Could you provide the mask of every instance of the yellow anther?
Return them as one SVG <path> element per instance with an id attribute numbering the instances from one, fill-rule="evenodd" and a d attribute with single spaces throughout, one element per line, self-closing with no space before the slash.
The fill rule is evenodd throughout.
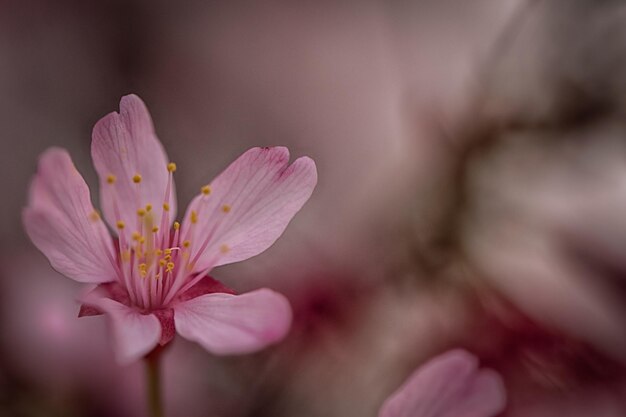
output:
<path id="1" fill-rule="evenodd" d="M 121 253 L 122 260 L 127 262 L 130 261 L 131 257 L 131 254 L 129 250 L 126 250 Z"/>
<path id="2" fill-rule="evenodd" d="M 227 204 L 224 204 L 222 207 L 222 211 L 225 213 L 227 213 L 231 211 L 231 206 Z"/>
<path id="3" fill-rule="evenodd" d="M 107 183 L 110 184 L 114 184 L 116 181 L 116 176 L 112 174 L 109 174 L 106 179 Z"/>
<path id="4" fill-rule="evenodd" d="M 116 223 L 117 228 L 120 230 L 124 229 L 125 225 L 125 224 L 122 220 L 118 220 Z"/>
<path id="5" fill-rule="evenodd" d="M 165 261 L 170 261 L 171 259 L 171 254 L 166 254 L 168 255 L 165 255 L 163 259 L 167 260 Z"/>
<path id="6" fill-rule="evenodd" d="M 90 220 L 94 222 L 98 222 L 96 221 L 100 220 L 100 215 L 98 211 L 93 211 L 89 216 Z"/>
<path id="7" fill-rule="evenodd" d="M 140 244 L 143 244 L 145 242 L 145 238 L 144 236 L 140 236 L 138 241 L 139 241 Z"/>
<path id="8" fill-rule="evenodd" d="M 146 270 L 147 268 L 147 264 L 145 263 L 140 263 L 138 266 L 139 269 L 142 270 Z"/>
<path id="9" fill-rule="evenodd" d="M 191 242 L 189 240 L 185 240 L 183 243 L 183 247 L 188 248 L 190 246 Z"/>
<path id="10" fill-rule="evenodd" d="M 160 229 L 156 226 L 155 225 L 152 229 L 152 230 L 153 233 L 157 233 L 159 230 Z"/>
<path id="11" fill-rule="evenodd" d="M 152 209 L 152 205 L 148 203 L 149 204 L 146 204 L 145 208 L 146 212 L 150 212 Z"/>
<path id="12" fill-rule="evenodd" d="M 138 232 L 136 231 L 132 233 L 131 236 L 133 240 L 137 241 L 141 238 L 141 234 Z"/>
<path id="13" fill-rule="evenodd" d="M 168 211 L 170 210 L 170 206 L 169 203 L 163 203 L 163 210 Z"/>
<path id="14" fill-rule="evenodd" d="M 180 228 L 180 223 L 176 221 L 175 221 L 173 225 L 173 226 L 175 230 L 179 230 Z"/>
<path id="15" fill-rule="evenodd" d="M 140 270 L 139 272 L 141 277 L 144 278 L 147 276 L 147 271 L 143 270 Z"/>
<path id="16" fill-rule="evenodd" d="M 193 224 L 197 223 L 198 219 L 198 215 L 196 211 L 192 209 L 190 219 L 192 224 Z"/>
<path id="17" fill-rule="evenodd" d="M 142 177 L 141 175 L 137 173 L 132 177 L 132 181 L 137 184 L 141 182 L 142 181 Z"/>
<path id="18" fill-rule="evenodd" d="M 159 265 L 162 267 L 163 267 L 166 265 L 167 261 L 164 259 L 160 259 L 159 261 Z"/>
<path id="19" fill-rule="evenodd" d="M 226 244 L 222 244 L 221 246 L 220 244 L 220 252 L 224 254 L 230 251 L 230 247 Z"/>
<path id="20" fill-rule="evenodd" d="M 139 208 L 137 211 L 137 215 L 141 217 L 145 215 L 146 213 L 146 212 L 143 208 Z"/>
<path id="21" fill-rule="evenodd" d="M 212 191 L 210 186 L 208 185 L 206 185 L 201 188 L 202 195 L 208 196 L 211 192 Z"/>
<path id="22" fill-rule="evenodd" d="M 174 269 L 175 265 L 173 262 L 168 262 L 166 265 L 166 270 L 167 272 L 171 272 Z"/>
<path id="23" fill-rule="evenodd" d="M 177 168 L 176 164 L 173 162 L 169 162 L 167 166 L 167 170 L 171 173 L 175 172 Z"/>
<path id="24" fill-rule="evenodd" d="M 156 256 L 162 256 L 163 252 L 161 249 L 156 249 L 155 252 Z"/>
<path id="25" fill-rule="evenodd" d="M 170 248 L 164 250 L 165 255 L 171 255 L 172 251 L 172 249 Z"/>

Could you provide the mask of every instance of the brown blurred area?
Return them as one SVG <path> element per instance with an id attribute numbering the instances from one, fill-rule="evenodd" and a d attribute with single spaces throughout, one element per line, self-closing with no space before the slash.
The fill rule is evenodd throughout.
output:
<path id="1" fill-rule="evenodd" d="M 89 156 L 91 128 L 100 117 L 116 109 L 122 94 L 137 93 L 151 110 L 157 132 L 171 159 L 177 163 L 177 191 L 181 209 L 206 182 L 250 146 L 288 145 L 293 158 L 308 154 L 318 163 L 319 183 L 314 195 L 273 248 L 252 260 L 214 270 L 214 276 L 240 292 L 266 285 L 288 295 L 296 316 L 291 334 L 282 344 L 253 356 L 220 358 L 178 338 L 165 355 L 165 399 L 167 416 L 343 416 L 376 416 L 381 404 L 422 361 L 448 348 L 464 346 L 503 374 L 510 402 L 503 416 L 626 416 L 626 244 L 626 2 L 614 0 L 485 0 L 232 2 L 226 1 L 12 1 L 0 0 L 0 170 L 4 194 L 0 215 L 0 416 L 145 416 L 142 365 L 115 366 L 102 317 L 76 319 L 80 286 L 54 272 L 23 234 L 20 215 L 39 154 L 50 146 L 67 147 L 97 200 L 96 178 Z"/>

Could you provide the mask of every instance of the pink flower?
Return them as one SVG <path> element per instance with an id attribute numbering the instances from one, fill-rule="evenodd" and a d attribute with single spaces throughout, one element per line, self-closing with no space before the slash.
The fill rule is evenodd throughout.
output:
<path id="1" fill-rule="evenodd" d="M 452 350 L 432 359 L 415 371 L 402 386 L 387 399 L 380 410 L 379 417 L 493 417 L 504 409 L 506 398 L 504 387 L 499 374 L 490 370 L 478 369 L 478 358 L 463 350 Z"/>
<path id="2" fill-rule="evenodd" d="M 96 288 L 84 296 L 80 315 L 106 314 L 110 321 L 117 361 L 128 363 L 169 342 L 177 331 L 182 337 L 197 342 L 213 354 L 233 354 L 253 352 L 281 340 L 291 325 L 291 309 L 285 297 L 268 289 L 262 289 L 239 295 L 207 275 L 213 267 L 247 259 L 264 251 L 276 241 L 292 218 L 309 198 L 317 181 L 315 163 L 309 158 L 303 156 L 288 166 L 289 154 L 285 147 L 250 149 L 237 159 L 211 183 L 202 187 L 199 195 L 193 199 L 181 223 L 175 222 L 176 202 L 173 175 L 177 166 L 169 161 L 154 131 L 151 118 L 143 102 L 135 94 L 121 98 L 120 113 L 109 114 L 96 123 L 93 131 L 92 156 L 100 181 L 103 218 L 116 231 L 118 238 L 113 240 L 99 214 L 91 204 L 89 189 L 65 150 L 52 147 L 43 154 L 31 185 L 28 205 L 23 212 L 23 220 L 28 235 L 57 271 L 81 283 L 97 284 Z"/>

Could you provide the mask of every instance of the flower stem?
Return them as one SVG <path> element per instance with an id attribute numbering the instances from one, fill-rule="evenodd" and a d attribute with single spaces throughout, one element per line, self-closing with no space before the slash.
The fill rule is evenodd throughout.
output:
<path id="1" fill-rule="evenodd" d="M 161 392 L 161 380 L 160 376 L 161 372 L 160 365 L 160 355 L 161 351 L 158 347 L 145 357 L 146 367 L 147 392 L 149 413 L 150 417 L 164 417 Z"/>

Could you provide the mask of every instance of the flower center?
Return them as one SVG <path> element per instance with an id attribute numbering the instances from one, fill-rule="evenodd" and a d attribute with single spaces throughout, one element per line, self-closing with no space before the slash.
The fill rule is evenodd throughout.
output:
<path id="1" fill-rule="evenodd" d="M 122 220 L 117 220 L 116 225 L 119 234 L 117 265 L 119 281 L 127 289 L 131 302 L 140 309 L 151 310 L 165 307 L 179 294 L 190 288 L 206 275 L 211 268 L 199 272 L 194 270 L 196 263 L 206 248 L 221 221 L 216 222 L 213 228 L 199 243 L 194 245 L 196 225 L 201 214 L 194 210 L 190 211 L 189 224 L 185 225 L 186 230 L 181 230 L 181 224 L 176 220 L 170 228 L 170 198 L 174 173 L 177 167 L 175 163 L 170 162 L 167 166 L 169 175 L 162 205 L 163 211 L 160 219 L 156 218 L 151 202 L 140 206 L 140 189 L 143 179 L 141 173 L 136 173 L 130 178 L 136 188 L 136 198 L 138 207 L 136 211 L 136 221 L 132 221 L 133 225 L 128 225 Z M 201 188 L 201 203 L 198 210 L 202 211 L 212 190 L 208 184 Z M 217 258 L 229 252 L 230 248 L 225 242 L 219 246 Z M 121 218 L 116 194 L 112 192 L 114 210 L 117 217 Z M 106 177 L 107 185 L 114 186 L 118 178 L 111 174 Z M 221 213 L 226 214 L 231 211 L 231 206 L 225 203 L 221 208 Z M 129 227 L 136 229 L 128 234 Z"/>

